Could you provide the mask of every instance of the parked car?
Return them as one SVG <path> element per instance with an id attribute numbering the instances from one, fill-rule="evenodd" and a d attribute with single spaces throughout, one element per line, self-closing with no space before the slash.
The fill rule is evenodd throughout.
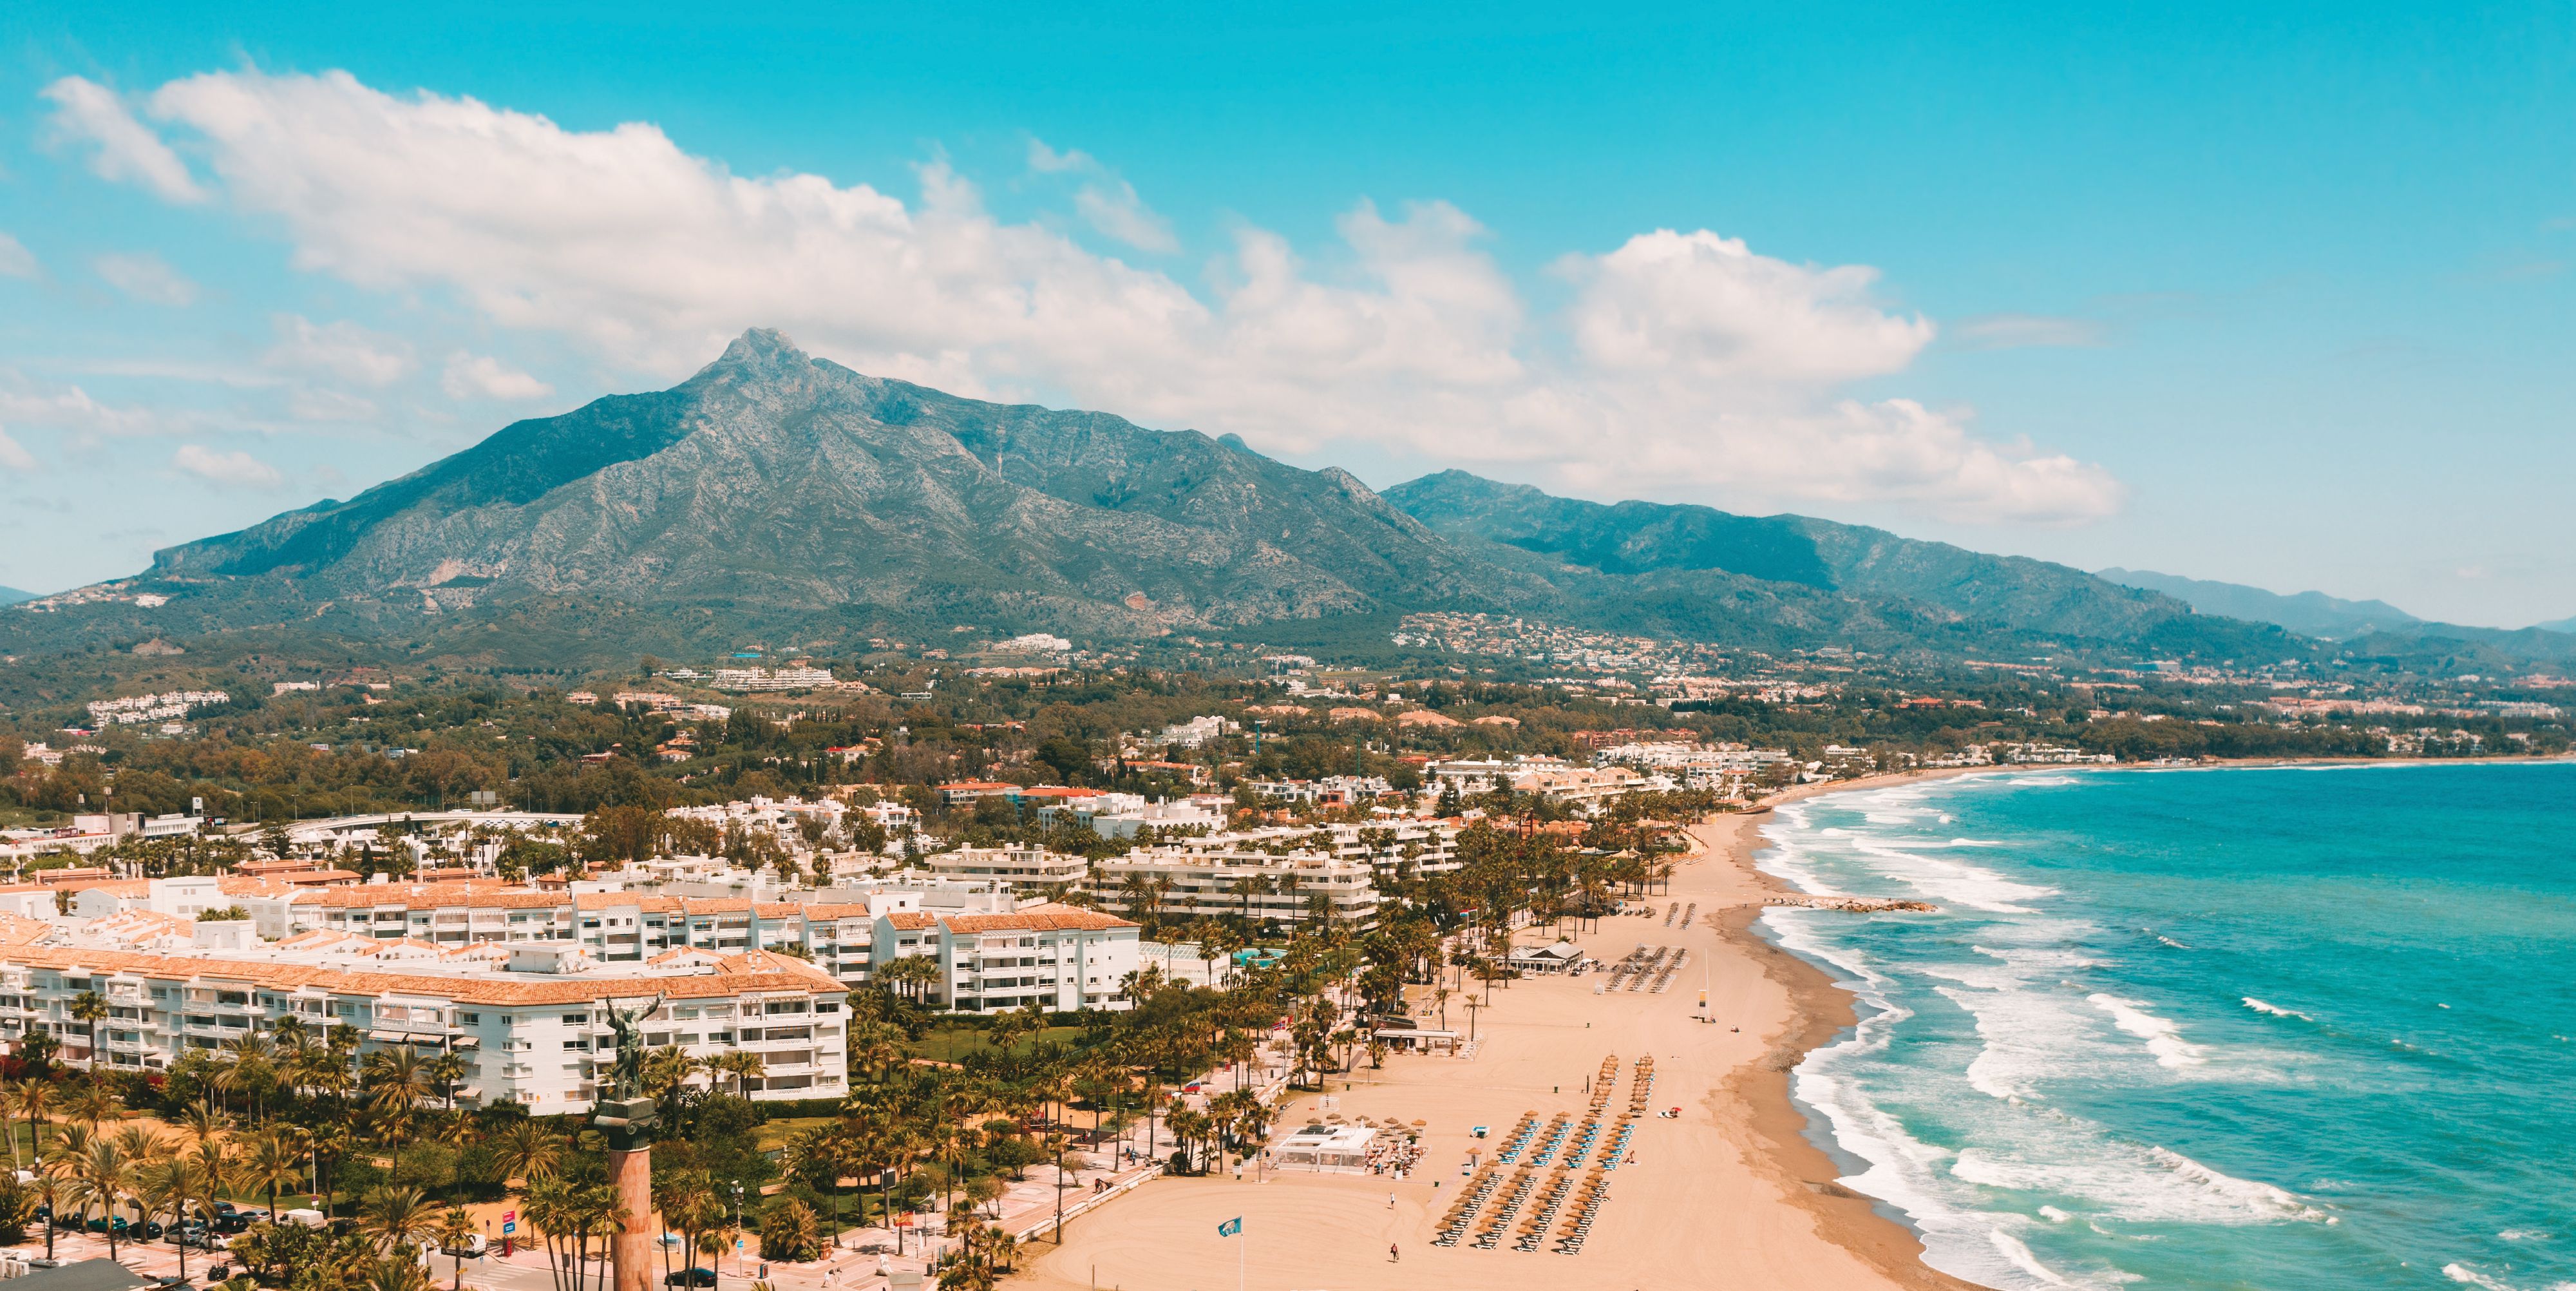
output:
<path id="1" fill-rule="evenodd" d="M 488 1245 L 487 1239 L 480 1234 L 469 1234 L 461 1245 L 440 1247 L 442 1255 L 458 1258 L 479 1258 L 486 1253 Z"/>
<path id="2" fill-rule="evenodd" d="M 666 1285 L 676 1287 L 715 1287 L 718 1281 L 716 1272 L 700 1266 L 674 1271 L 666 1276 Z"/>

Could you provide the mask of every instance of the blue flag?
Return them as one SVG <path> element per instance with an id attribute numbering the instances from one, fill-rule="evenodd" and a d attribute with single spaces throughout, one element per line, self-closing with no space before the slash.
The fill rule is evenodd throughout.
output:
<path id="1" fill-rule="evenodd" d="M 1217 1230 L 1221 1237 L 1238 1235 L 1242 1230 L 1243 1222 L 1242 1217 L 1238 1216 L 1221 1223 Z"/>

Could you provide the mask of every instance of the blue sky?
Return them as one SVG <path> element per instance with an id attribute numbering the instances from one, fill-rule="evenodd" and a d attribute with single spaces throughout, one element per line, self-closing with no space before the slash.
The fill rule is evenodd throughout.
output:
<path id="1" fill-rule="evenodd" d="M 154 549 L 388 479 L 523 417 L 681 378 L 744 326 L 777 325 L 820 354 L 969 393 L 1104 408 L 1152 425 L 1229 431 L 1301 465 L 1342 464 L 1375 485 L 1448 464 L 1574 493 L 1816 513 L 1993 550 L 2390 600 L 2422 615 L 2509 626 L 2576 614 L 2576 566 L 2557 524 L 2576 465 L 2569 264 L 2576 252 L 2576 24 L 2564 6 L 2274 6 L 1827 8 L 1403 11 L 1366 7 L 834 9 L 808 17 L 624 5 L 592 17 L 529 6 L 386 16 L 365 8 L 20 5 L 0 17 L 0 582 L 44 591 L 138 570 Z"/>

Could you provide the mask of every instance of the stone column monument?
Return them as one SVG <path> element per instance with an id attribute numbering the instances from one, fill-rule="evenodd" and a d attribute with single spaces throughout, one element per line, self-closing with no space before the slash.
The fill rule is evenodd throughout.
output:
<path id="1" fill-rule="evenodd" d="M 616 1055 L 610 1078 L 601 1084 L 593 1122 L 608 1138 L 608 1174 L 624 1205 L 625 1221 L 612 1242 L 613 1291 L 657 1291 L 654 1210 L 650 1154 L 652 1131 L 658 1121 L 655 1101 L 643 1093 L 642 1081 L 645 1044 L 638 1026 L 659 1008 L 668 996 L 658 995 L 640 1008 L 621 1011 L 613 1000 L 605 1003 L 608 1021 L 616 1036 Z"/>

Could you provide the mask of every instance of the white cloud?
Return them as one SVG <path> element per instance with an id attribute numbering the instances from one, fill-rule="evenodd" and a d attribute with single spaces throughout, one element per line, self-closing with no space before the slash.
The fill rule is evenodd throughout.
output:
<path id="1" fill-rule="evenodd" d="M 185 473 L 219 485 L 255 488 L 275 488 L 284 481 L 280 472 L 243 451 L 223 453 L 195 444 L 180 446 L 172 458 L 172 466 Z"/>
<path id="2" fill-rule="evenodd" d="M 201 202 L 209 195 L 194 180 L 183 161 L 151 128 L 138 121 L 119 98 L 107 88 L 75 75 L 52 82 L 40 95 L 56 104 L 51 123 L 56 136 L 95 145 L 90 168 L 104 179 L 135 181 L 168 201 L 183 203 Z"/>
<path id="3" fill-rule="evenodd" d="M 1537 315 L 1483 248 L 1477 223 L 1444 202 L 1409 204 L 1390 216 L 1363 202 L 1339 221 L 1340 244 L 1313 269 L 1276 233 L 1242 229 L 1201 290 L 1089 250 L 1045 224 L 1000 221 L 944 163 L 920 167 L 918 201 L 801 172 L 742 178 L 641 123 L 584 132 L 461 97 L 383 94 L 340 72 L 308 77 L 225 71 L 170 82 L 148 97 L 152 115 L 194 133 L 232 206 L 276 220 L 301 267 L 375 290 L 444 288 L 496 325 L 558 333 L 611 362 L 670 378 L 696 367 L 745 326 L 775 326 L 852 367 L 971 393 L 1054 399 L 1244 437 L 1274 451 L 1363 443 L 1600 491 L 1702 490 L 1738 504 L 1803 499 L 1890 502 L 1958 519 L 2074 520 L 2116 509 L 2121 490 L 2100 467 L 1972 432 L 1970 414 L 1900 399 L 1856 400 L 1845 386 L 1900 375 L 1935 337 L 1933 323 L 1880 305 L 1871 267 L 1793 264 L 1706 230 L 1645 232 L 1604 253 L 1560 260 L 1572 299 L 1562 312 Z M 1098 187 L 1105 212 L 1123 198 L 1093 158 L 1032 144 L 1030 169 Z"/>
<path id="4" fill-rule="evenodd" d="M 4 430 L 0 430 L 0 467 L 16 472 L 31 473 L 38 469 L 39 463 L 29 452 Z"/>
<path id="5" fill-rule="evenodd" d="M 318 325 L 299 315 L 280 315 L 273 321 L 279 339 L 262 358 L 263 365 L 275 368 L 328 375 L 357 384 L 380 388 L 395 382 L 411 371 L 414 363 L 409 346 L 397 338 L 384 336 L 347 320 Z"/>
<path id="6" fill-rule="evenodd" d="M 13 370 L 0 369 L 0 422 L 17 422 L 70 430 L 88 439 L 133 437 L 158 433 L 164 428 L 160 417 L 149 409 L 102 404 L 80 386 L 44 386 Z"/>
<path id="7" fill-rule="evenodd" d="M 198 286 L 156 256 L 149 253 L 127 254 L 104 254 L 95 259 L 92 265 L 100 277 L 130 297 L 149 303 L 183 308 L 198 299 Z"/>
<path id="8" fill-rule="evenodd" d="M 34 278 L 38 276 L 39 270 L 38 264 L 32 253 L 16 238 L 4 232 L 0 232 L 0 277 Z"/>
<path id="9" fill-rule="evenodd" d="M 1131 183 L 1118 176 L 1088 154 L 1078 149 L 1056 154 L 1042 140 L 1030 140 L 1029 169 L 1040 174 L 1073 174 L 1087 177 L 1073 196 L 1076 213 L 1097 232 L 1133 247 L 1154 253 L 1172 253 L 1180 247 L 1167 221 L 1147 207 Z"/>
<path id="10" fill-rule="evenodd" d="M 458 352 L 448 359 L 442 379 L 442 387 L 449 396 L 456 399 L 485 398 L 505 400 L 523 400 L 541 398 L 553 393 L 552 387 L 534 376 L 507 366 L 495 358 Z"/>

